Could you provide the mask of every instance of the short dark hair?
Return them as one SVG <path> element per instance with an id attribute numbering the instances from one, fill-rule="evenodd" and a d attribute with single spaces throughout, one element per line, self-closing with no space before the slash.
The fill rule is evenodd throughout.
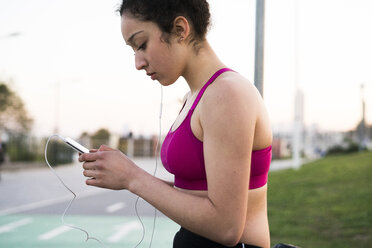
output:
<path id="1" fill-rule="evenodd" d="M 143 21 L 151 21 L 157 24 L 163 33 L 170 35 L 172 33 L 173 23 L 174 19 L 178 16 L 184 16 L 191 24 L 193 30 L 191 42 L 196 42 L 205 40 L 206 35 L 210 24 L 210 14 L 208 0 L 123 0 L 121 5 L 118 10 L 121 16 L 126 12 Z"/>

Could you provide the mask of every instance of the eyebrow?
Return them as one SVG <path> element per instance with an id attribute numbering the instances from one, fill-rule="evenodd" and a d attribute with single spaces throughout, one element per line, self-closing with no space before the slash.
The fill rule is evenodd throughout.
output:
<path id="1" fill-rule="evenodd" d="M 144 31 L 142 30 L 140 31 L 138 31 L 132 34 L 128 39 L 127 43 L 128 43 L 132 44 L 133 42 L 133 40 L 134 36 Z"/>

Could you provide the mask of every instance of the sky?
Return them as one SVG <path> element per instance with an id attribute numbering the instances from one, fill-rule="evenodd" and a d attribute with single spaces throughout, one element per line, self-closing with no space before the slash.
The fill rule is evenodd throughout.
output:
<path id="1" fill-rule="evenodd" d="M 120 16 L 115 12 L 120 0 L 0 0 L 0 80 L 9 82 L 12 89 L 21 96 L 29 113 L 34 120 L 32 133 L 37 136 L 50 136 L 57 131 L 62 135 L 77 137 L 84 131 L 92 133 L 103 127 L 119 135 L 132 131 L 138 135 L 158 134 L 161 96 L 161 87 L 159 83 L 148 78 L 144 72 L 135 70 L 133 51 L 125 43 L 120 32 Z M 355 128 L 362 116 L 360 84 L 365 84 L 366 114 L 367 123 L 372 124 L 372 14 L 372 0 L 266 0 L 265 41 L 264 100 L 270 116 L 274 133 L 290 129 L 294 114 L 294 95 L 297 86 L 304 94 L 304 124 L 325 131 L 345 131 Z M 207 38 L 221 60 L 229 67 L 243 75 L 253 83 L 254 75 L 255 0 L 210 0 L 212 25 Z M 167 132 L 181 107 L 181 100 L 189 88 L 181 77 L 176 83 L 163 89 L 162 133 Z M 298 19 L 295 18 L 295 1 L 298 1 Z M 295 37 L 295 22 L 299 31 Z M 8 36 L 19 32 L 18 36 Z M 295 51 L 295 39 L 298 47 Z"/>

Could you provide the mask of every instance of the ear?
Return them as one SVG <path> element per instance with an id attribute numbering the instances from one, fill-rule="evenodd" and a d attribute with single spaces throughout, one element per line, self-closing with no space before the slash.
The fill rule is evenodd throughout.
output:
<path id="1" fill-rule="evenodd" d="M 177 38 L 179 42 L 183 41 L 188 39 L 190 35 L 191 29 L 190 25 L 188 21 L 185 17 L 181 16 L 177 16 L 179 17 L 176 17 L 173 23 L 173 31 Z"/>

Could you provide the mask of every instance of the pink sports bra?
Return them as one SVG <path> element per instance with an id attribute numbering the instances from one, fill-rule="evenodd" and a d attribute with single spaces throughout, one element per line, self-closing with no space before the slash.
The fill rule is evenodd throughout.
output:
<path id="1" fill-rule="evenodd" d="M 170 129 L 162 145 L 161 152 L 161 159 L 164 166 L 168 172 L 174 174 L 175 178 L 174 185 L 179 188 L 191 190 L 208 190 L 203 150 L 203 142 L 196 138 L 192 131 L 190 122 L 193 112 L 207 87 L 221 74 L 232 69 L 224 68 L 216 72 L 201 89 L 186 117 L 179 127 L 175 130 Z M 251 162 L 251 172 L 249 189 L 254 189 L 264 186 L 267 182 L 268 175 L 272 154 L 271 146 L 270 146 L 261 150 L 252 151 Z"/>

